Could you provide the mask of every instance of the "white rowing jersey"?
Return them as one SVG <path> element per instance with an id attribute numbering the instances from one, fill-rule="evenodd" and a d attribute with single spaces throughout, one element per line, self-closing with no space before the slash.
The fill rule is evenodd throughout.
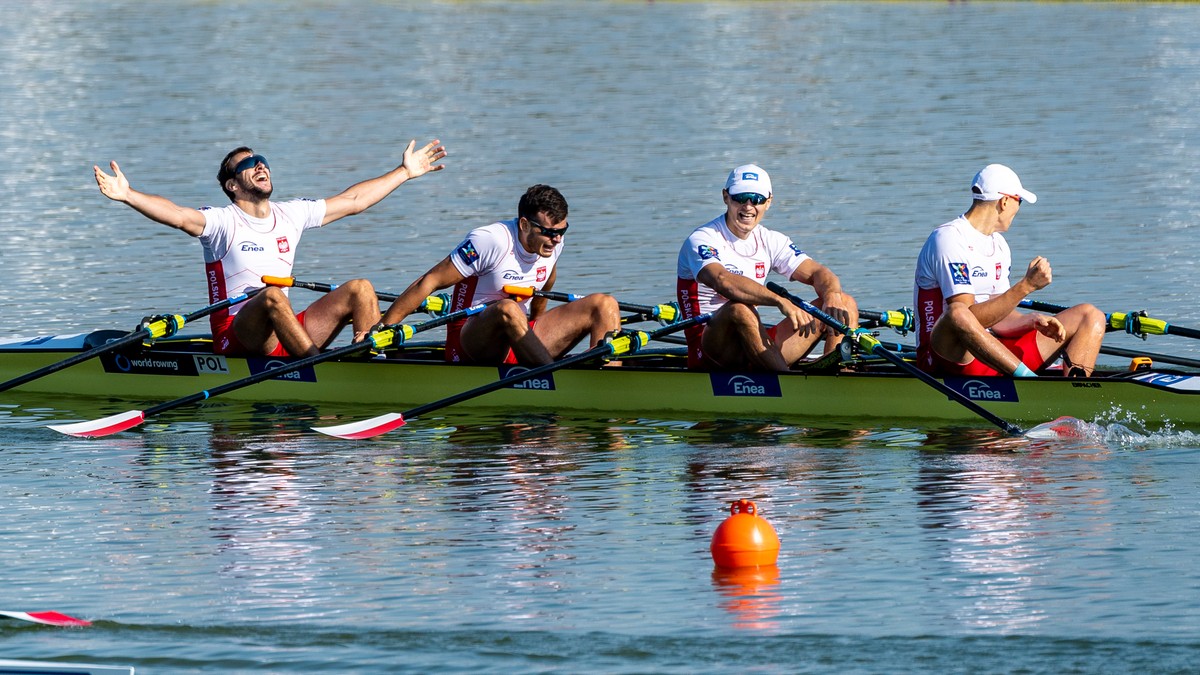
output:
<path id="1" fill-rule="evenodd" d="M 761 285 L 765 285 L 768 273 L 772 270 L 788 278 L 809 257 L 785 235 L 758 225 L 746 239 L 738 239 L 728 228 L 725 221 L 726 215 L 722 214 L 708 223 L 694 230 L 681 247 L 678 258 L 677 271 L 678 281 L 677 290 L 681 307 L 686 309 L 684 314 L 713 312 L 728 300 L 709 287 L 696 282 L 697 276 L 703 267 L 710 264 L 720 264 L 729 272 L 749 278 Z"/>
<path id="2" fill-rule="evenodd" d="M 517 238 L 517 219 L 494 223 L 472 230 L 464 241 L 453 250 L 449 257 L 455 268 L 466 277 L 453 288 L 452 310 L 459 310 L 481 302 L 509 297 L 502 289 L 506 284 L 542 290 L 563 249 L 563 240 L 559 241 L 550 257 L 544 258 L 523 248 Z M 527 298 L 521 303 L 528 315 L 531 298 Z"/>
<path id="3" fill-rule="evenodd" d="M 199 239 L 203 247 L 210 305 L 263 285 L 261 278 L 265 275 L 291 277 L 296 248 L 304 230 L 321 226 L 326 210 L 325 200 L 298 199 L 282 202 L 270 202 L 271 212 L 266 218 L 252 217 L 234 204 L 222 207 L 202 207 L 206 223 Z M 236 304 L 210 316 L 214 332 L 228 323 L 228 319 L 236 314 L 243 305 Z"/>
<path id="4" fill-rule="evenodd" d="M 972 294 L 978 303 L 1008 291 L 1011 256 L 1007 242 L 999 231 L 988 236 L 975 229 L 965 217 L 961 216 L 934 229 L 927 239 L 918 257 L 914 285 L 914 305 L 916 313 L 918 344 L 927 344 L 934 325 L 944 311 L 947 298 L 961 294 Z"/>

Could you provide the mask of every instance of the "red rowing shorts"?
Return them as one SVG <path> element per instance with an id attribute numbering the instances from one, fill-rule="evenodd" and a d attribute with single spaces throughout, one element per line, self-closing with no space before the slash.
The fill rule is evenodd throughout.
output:
<path id="1" fill-rule="evenodd" d="M 976 358 L 967 364 L 958 364 L 943 359 L 928 346 L 922 343 L 918 351 L 918 365 L 924 366 L 932 361 L 933 369 L 923 368 L 933 374 L 947 376 L 990 377 L 1002 375 Z M 1015 337 L 997 337 L 1004 346 L 1015 355 L 1031 370 L 1036 371 L 1046 364 L 1037 346 L 1037 330 L 1032 330 Z"/>
<path id="2" fill-rule="evenodd" d="M 249 355 L 249 351 L 240 343 L 232 326 L 236 315 L 225 319 L 223 323 L 213 326 L 213 351 L 217 354 L 239 356 Z M 289 355 L 280 342 L 266 357 L 285 357 Z M 302 328 L 304 325 L 304 310 L 296 315 Z"/>

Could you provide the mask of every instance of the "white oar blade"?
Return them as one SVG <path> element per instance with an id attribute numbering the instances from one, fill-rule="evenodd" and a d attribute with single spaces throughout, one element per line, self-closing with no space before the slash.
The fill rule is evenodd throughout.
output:
<path id="1" fill-rule="evenodd" d="M 345 439 L 356 440 L 369 438 L 386 433 L 405 425 L 406 421 L 400 413 L 390 413 L 361 421 L 340 425 L 321 427 L 312 427 L 313 430 L 327 435 Z"/>
<path id="2" fill-rule="evenodd" d="M 56 425 L 48 425 L 48 428 L 64 434 L 79 437 L 102 437 L 121 432 L 139 425 L 145 420 L 144 413 L 140 411 L 130 411 L 95 420 L 75 423 Z"/>
<path id="3" fill-rule="evenodd" d="M 1086 438 L 1095 426 L 1073 417 L 1063 416 L 1052 421 L 1038 425 L 1025 432 L 1026 438 L 1037 439 Z"/>
<path id="4" fill-rule="evenodd" d="M 53 611 L 30 612 L 8 611 L 0 611 L 0 615 L 31 622 L 57 626 L 85 626 L 92 625 L 90 621 L 79 619 Z"/>

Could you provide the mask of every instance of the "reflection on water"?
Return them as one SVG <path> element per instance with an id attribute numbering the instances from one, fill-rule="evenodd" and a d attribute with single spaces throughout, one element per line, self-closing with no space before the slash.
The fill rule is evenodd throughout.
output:
<path id="1" fill-rule="evenodd" d="M 954 615 L 956 619 L 971 627 L 999 629 L 1008 633 L 1032 629 L 1046 617 L 1028 603 L 1028 594 L 1040 577 L 1040 569 L 1048 554 L 1037 546 L 1038 504 L 1048 501 L 1037 492 L 1036 477 L 1016 471 L 1010 459 L 976 455 L 968 457 L 945 457 L 922 459 L 916 490 L 924 517 L 922 526 L 928 530 L 927 540 L 937 552 L 929 592 L 946 594 L 962 601 Z"/>
<path id="2" fill-rule="evenodd" d="M 779 627 L 778 617 L 784 597 L 778 588 L 780 581 L 780 571 L 777 565 L 734 568 L 715 567 L 712 574 L 713 586 L 722 598 L 721 607 L 731 615 L 734 628 L 758 631 L 776 631 Z"/>

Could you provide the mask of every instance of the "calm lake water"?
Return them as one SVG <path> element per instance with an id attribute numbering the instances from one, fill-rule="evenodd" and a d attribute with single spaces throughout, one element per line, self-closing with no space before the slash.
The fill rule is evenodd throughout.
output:
<path id="1" fill-rule="evenodd" d="M 719 212 L 722 181 L 733 165 L 757 161 L 771 173 L 777 198 L 767 222 L 837 271 L 864 308 L 893 309 L 910 303 L 914 258 L 929 230 L 965 209 L 970 176 L 989 161 L 1011 165 L 1038 196 L 1009 233 L 1016 268 L 1041 253 L 1055 266 L 1054 283 L 1035 297 L 1064 305 L 1083 301 L 1199 326 L 1195 178 L 1200 161 L 1200 7 L 1150 4 L 549 2 L 0 2 L 0 309 L 6 337 L 134 326 L 143 315 L 204 307 L 200 245 L 99 196 L 90 167 L 117 159 L 134 186 L 194 207 L 225 201 L 212 176 L 225 151 L 246 143 L 271 159 L 277 198 L 326 196 L 397 165 L 408 139 L 440 138 L 450 150 L 447 170 L 408 184 L 370 211 L 304 237 L 295 276 L 321 282 L 367 275 L 380 289 L 399 291 L 475 226 L 513 215 L 521 191 L 539 181 L 559 186 L 570 202 L 572 227 L 557 289 L 651 303 L 673 299 L 674 259 L 683 236 Z M 212 403 L 176 411 L 143 430 L 87 443 L 44 430 L 47 421 L 88 417 L 96 402 L 0 394 L 1 610 L 56 610 L 96 621 L 85 630 L 0 621 L 0 657 L 132 665 L 141 673 L 581 672 L 1189 672 L 1200 658 L 1199 439 L 1186 430 L 1109 426 L 1103 436 L 1054 443 L 1007 439 L 988 426 L 899 428 L 870 420 L 585 418 L 539 413 L 442 413 L 375 442 L 338 442 L 307 431 L 314 422 L 360 418 L 363 410 Z M 783 541 L 778 567 L 751 576 L 714 573 L 707 545 L 737 498 L 753 499 Z M 1145 348 L 1195 358 L 1200 343 L 1159 336 Z M 1143 347 L 1133 336 L 1112 335 L 1109 345 Z"/>

